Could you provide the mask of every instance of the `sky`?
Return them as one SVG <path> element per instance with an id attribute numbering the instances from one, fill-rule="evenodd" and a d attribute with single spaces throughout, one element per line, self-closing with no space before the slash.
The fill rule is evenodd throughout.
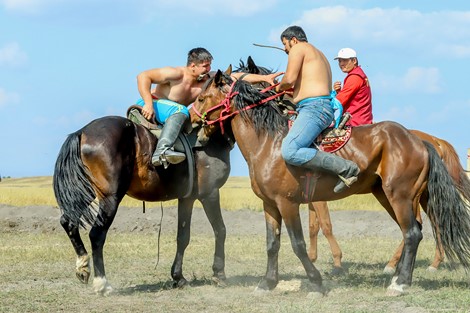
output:
<path id="1" fill-rule="evenodd" d="M 373 94 L 374 121 L 393 120 L 411 129 L 418 129 L 449 141 L 458 152 L 462 165 L 466 169 L 467 151 L 470 146 L 468 127 L 470 112 L 469 74 L 470 64 L 470 5 L 468 0 L 450 1 L 388 1 L 242 0 L 232 1 L 198 0 L 0 0 L 0 177 L 52 176 L 59 150 L 67 135 L 81 128 L 94 119 L 108 115 L 124 116 L 127 108 L 139 98 L 136 80 L 137 73 L 151 68 L 186 65 L 187 51 L 195 47 L 206 47 L 214 57 L 212 68 L 225 70 L 230 64 L 236 66 L 250 55 L 258 65 L 281 71 L 286 70 L 287 56 L 282 51 L 257 47 L 253 43 L 282 46 L 279 37 L 284 28 L 293 25 L 301 26 L 306 32 L 309 42 L 321 50 L 330 61 L 334 81 L 344 79 L 345 74 L 340 71 L 334 57 L 341 48 L 350 47 L 357 51 L 359 63 L 369 77 Z M 236 147 L 231 153 L 232 176 L 248 176 L 247 165 Z"/>

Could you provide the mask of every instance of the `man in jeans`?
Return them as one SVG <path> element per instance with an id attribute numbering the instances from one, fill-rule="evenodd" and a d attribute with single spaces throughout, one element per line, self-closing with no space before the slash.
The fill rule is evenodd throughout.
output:
<path id="1" fill-rule="evenodd" d="M 281 35 L 281 40 L 288 55 L 288 62 L 286 71 L 280 83 L 276 88 L 277 92 L 293 89 L 293 99 L 296 104 L 298 115 L 292 127 L 282 143 L 282 155 L 286 162 L 293 165 L 307 168 L 313 170 L 324 169 L 337 175 L 340 179 L 334 187 L 334 192 L 339 193 L 355 182 L 360 170 L 354 162 L 347 160 L 333 154 L 324 152 L 310 147 L 318 135 L 331 124 L 334 118 L 334 110 L 331 102 L 336 100 L 331 96 L 332 84 L 332 78 L 331 69 L 328 61 L 322 52 L 308 42 L 304 30 L 297 26 L 290 26 Z"/>

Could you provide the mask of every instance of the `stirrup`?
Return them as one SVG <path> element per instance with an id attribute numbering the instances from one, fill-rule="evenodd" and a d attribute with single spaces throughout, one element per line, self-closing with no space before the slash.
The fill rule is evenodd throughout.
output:
<path id="1" fill-rule="evenodd" d="M 338 176 L 343 183 L 349 188 L 353 183 L 357 181 L 358 177 L 357 176 L 353 176 L 349 178 L 346 178 L 340 175 L 338 175 Z"/>
<path id="2" fill-rule="evenodd" d="M 178 152 L 173 151 L 173 150 L 168 149 L 158 155 L 153 155 L 152 158 L 152 163 L 155 167 L 163 165 L 165 169 L 168 168 L 169 164 L 178 164 L 186 160 L 186 156 L 184 153 Z"/>
<path id="3" fill-rule="evenodd" d="M 334 188 L 334 192 L 336 193 L 340 193 L 346 189 L 347 188 L 345 187 L 350 188 L 350 186 L 358 180 L 358 178 L 357 176 L 353 176 L 349 178 L 346 178 L 340 175 L 338 175 L 341 181 L 336 184 Z"/>
<path id="4" fill-rule="evenodd" d="M 172 154 L 172 153 L 168 154 L 163 154 L 164 159 L 169 163 L 172 164 L 178 164 L 182 162 L 186 159 L 186 155 L 177 153 Z"/>

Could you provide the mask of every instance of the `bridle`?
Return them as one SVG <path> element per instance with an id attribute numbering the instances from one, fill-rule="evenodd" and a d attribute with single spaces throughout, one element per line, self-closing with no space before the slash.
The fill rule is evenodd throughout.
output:
<path id="1" fill-rule="evenodd" d="M 202 127 L 206 127 L 214 124 L 218 122 L 220 125 L 221 133 L 224 134 L 224 121 L 241 112 L 249 110 L 260 105 L 262 105 L 283 95 L 287 92 L 283 91 L 279 93 L 276 93 L 256 103 L 247 106 L 242 109 L 231 112 L 230 103 L 235 96 L 239 94 L 239 92 L 235 92 L 233 91 L 236 81 L 234 81 L 230 86 L 229 91 L 225 95 L 224 99 L 218 104 L 210 108 L 203 113 L 199 112 L 193 104 L 192 108 L 197 116 L 199 117 L 202 123 Z M 214 120 L 207 120 L 208 114 L 217 110 L 221 108 L 219 117 Z M 260 91 L 262 93 L 269 91 L 276 87 L 279 84 L 275 84 L 268 87 Z"/>

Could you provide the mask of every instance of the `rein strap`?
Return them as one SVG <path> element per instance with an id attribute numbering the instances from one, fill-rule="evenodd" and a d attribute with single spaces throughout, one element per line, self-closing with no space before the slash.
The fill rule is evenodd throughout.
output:
<path id="1" fill-rule="evenodd" d="M 245 107 L 241 110 L 230 112 L 230 101 L 240 92 L 233 92 L 233 89 L 236 82 L 233 82 L 230 87 L 229 91 L 226 95 L 224 99 L 216 106 L 212 107 L 202 114 L 193 106 L 193 109 L 200 118 L 205 126 L 209 126 L 218 122 L 220 123 L 221 133 L 224 134 L 224 127 L 223 122 L 229 118 L 240 113 L 240 112 L 249 110 L 260 105 L 262 105 L 283 95 L 287 92 L 283 91 L 270 96 L 262 100 L 257 103 L 252 104 Z M 216 110 L 221 107 L 224 108 L 221 110 L 219 118 L 210 121 L 206 120 L 206 116 L 211 112 Z M 280 84 L 275 84 L 264 89 L 259 92 L 264 93 L 274 88 Z"/>

